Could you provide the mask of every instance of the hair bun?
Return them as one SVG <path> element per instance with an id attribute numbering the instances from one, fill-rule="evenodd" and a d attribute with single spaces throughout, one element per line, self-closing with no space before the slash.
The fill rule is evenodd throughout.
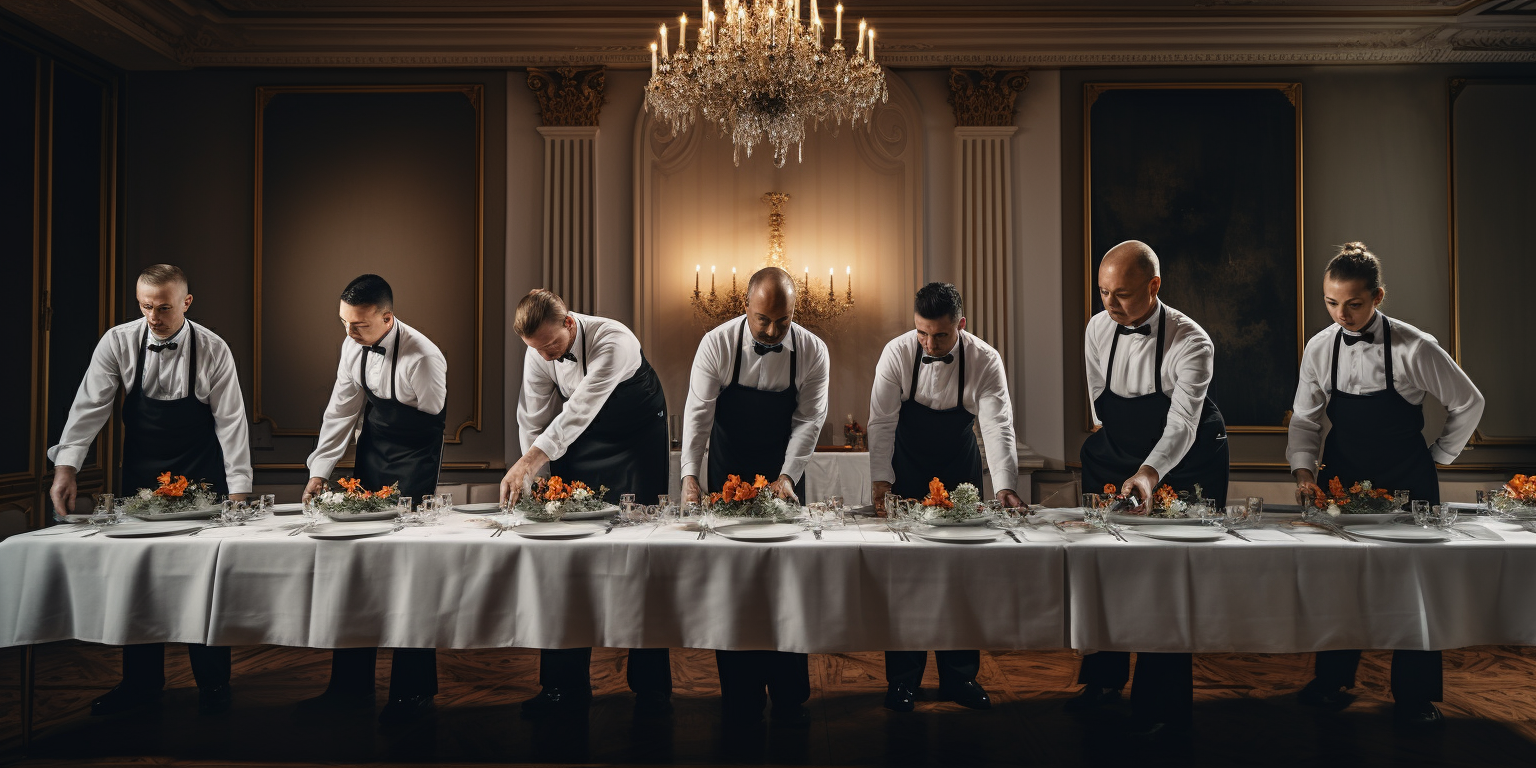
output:
<path id="1" fill-rule="evenodd" d="M 1370 254 L 1367 247 L 1363 242 L 1353 241 L 1344 244 L 1341 248 L 1340 253 L 1344 255 L 1357 256 Z"/>

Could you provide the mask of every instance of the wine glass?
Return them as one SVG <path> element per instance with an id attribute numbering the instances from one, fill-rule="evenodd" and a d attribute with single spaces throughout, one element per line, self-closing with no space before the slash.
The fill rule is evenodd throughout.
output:
<path id="1" fill-rule="evenodd" d="M 1081 507 L 1083 511 L 1084 521 L 1094 525 L 1101 525 L 1105 519 L 1102 504 L 1102 495 L 1095 493 L 1084 493 L 1081 497 Z"/>
<path id="2" fill-rule="evenodd" d="M 1262 520 L 1264 501 L 1263 497 L 1246 497 L 1245 501 L 1247 512 L 1247 524 L 1251 527 L 1257 527 L 1262 524 Z"/>
<path id="3" fill-rule="evenodd" d="M 1452 530 L 1459 516 L 1458 509 L 1449 505 L 1435 505 L 1431 507 L 1430 520 L 1434 527 L 1449 531 Z"/>
<path id="4" fill-rule="evenodd" d="M 1431 505 L 1428 500 L 1415 499 L 1411 501 L 1411 514 L 1415 525 L 1426 528 L 1430 526 Z"/>

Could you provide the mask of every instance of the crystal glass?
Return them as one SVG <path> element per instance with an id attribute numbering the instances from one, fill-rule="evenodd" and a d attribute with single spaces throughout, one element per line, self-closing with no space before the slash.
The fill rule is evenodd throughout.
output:
<path id="1" fill-rule="evenodd" d="M 454 504 L 453 493 L 437 494 L 438 505 L 437 506 L 439 514 L 452 508 Z"/>
<path id="2" fill-rule="evenodd" d="M 1246 527 L 1248 519 L 1248 509 L 1246 505 L 1229 505 L 1222 508 L 1218 526 L 1228 529 Z M 1216 509 L 1213 504 L 1211 509 Z"/>
<path id="3" fill-rule="evenodd" d="M 627 504 L 633 505 L 636 501 L 636 494 L 629 493 L 620 495 L 620 504 L 622 510 L 624 505 Z"/>
<path id="4" fill-rule="evenodd" d="M 990 517 L 996 517 L 1003 511 L 1003 505 L 1002 501 L 994 498 L 986 501 L 983 504 L 985 514 Z"/>
<path id="5" fill-rule="evenodd" d="M 313 497 L 304 505 L 304 513 L 311 525 L 319 524 L 325 521 L 325 516 L 318 497 Z"/>
<path id="6" fill-rule="evenodd" d="M 1416 499 L 1411 501 L 1411 513 L 1414 524 L 1423 527 L 1428 527 L 1430 523 L 1431 506 L 1428 500 Z"/>
<path id="7" fill-rule="evenodd" d="M 220 523 L 227 525 L 244 526 L 251 516 L 251 511 L 249 501 L 225 499 L 221 504 L 221 511 L 218 519 Z"/>
<path id="8" fill-rule="evenodd" d="M 1263 497 L 1245 497 L 1245 503 L 1247 514 L 1247 525 L 1251 527 L 1256 527 L 1262 524 L 1264 501 Z"/>
<path id="9" fill-rule="evenodd" d="M 103 493 L 97 496 L 95 506 L 92 514 L 88 521 L 91 528 L 99 530 L 115 524 L 114 511 L 114 498 L 112 494 Z"/>
<path id="10" fill-rule="evenodd" d="M 845 508 L 845 500 L 843 496 L 837 495 L 828 497 L 827 502 L 829 510 L 840 512 Z"/>
<path id="11" fill-rule="evenodd" d="M 260 498 L 264 512 L 271 515 L 277 503 L 275 494 L 263 494 Z"/>
<path id="12" fill-rule="evenodd" d="M 698 521 L 702 512 L 703 506 L 697 502 L 688 502 L 679 507 L 678 518 L 678 522 L 684 524 Z"/>
<path id="13" fill-rule="evenodd" d="M 1393 494 L 1394 509 L 1405 512 L 1410 500 L 1408 490 L 1395 490 Z"/>
<path id="14" fill-rule="evenodd" d="M 1430 524 L 1437 528 L 1450 530 L 1453 527 L 1459 516 L 1457 509 L 1448 505 L 1435 505 L 1431 507 L 1429 518 Z"/>
<path id="15" fill-rule="evenodd" d="M 1081 499 L 1081 507 L 1083 511 L 1085 522 L 1096 525 L 1102 524 L 1105 520 L 1103 503 L 1101 494 L 1093 493 L 1083 493 Z"/>
<path id="16" fill-rule="evenodd" d="M 1218 507 L 1213 504 L 1200 506 L 1196 508 L 1196 515 L 1204 525 L 1217 528 L 1225 529 L 1228 512 L 1225 508 Z"/>
<path id="17" fill-rule="evenodd" d="M 119 497 L 114 499 L 112 507 L 113 524 L 123 523 L 128 517 L 126 510 L 128 499 Z"/>
<path id="18" fill-rule="evenodd" d="M 673 500 L 671 494 L 661 494 L 658 498 L 658 505 L 664 509 L 673 506 Z"/>

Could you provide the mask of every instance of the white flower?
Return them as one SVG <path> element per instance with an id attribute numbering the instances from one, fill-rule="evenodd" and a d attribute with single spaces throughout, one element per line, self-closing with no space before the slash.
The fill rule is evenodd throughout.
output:
<path id="1" fill-rule="evenodd" d="M 1342 511 L 1337 504 L 1330 503 L 1325 512 L 1331 517 L 1337 517 L 1341 515 Z"/>
<path id="2" fill-rule="evenodd" d="M 137 495 L 139 499 L 150 500 L 153 498 L 153 492 L 147 488 L 140 488 Z"/>
<path id="3" fill-rule="evenodd" d="M 571 491 L 571 499 L 579 501 L 584 500 L 590 497 L 593 493 L 588 488 L 579 488 Z"/>
<path id="4" fill-rule="evenodd" d="M 1189 510 L 1191 505 L 1187 502 L 1183 500 L 1176 500 L 1170 505 L 1169 510 L 1175 513 L 1182 514 Z"/>
<path id="5" fill-rule="evenodd" d="M 562 503 L 558 501 L 550 501 L 545 503 L 545 511 L 550 514 L 554 514 L 558 512 Z"/>

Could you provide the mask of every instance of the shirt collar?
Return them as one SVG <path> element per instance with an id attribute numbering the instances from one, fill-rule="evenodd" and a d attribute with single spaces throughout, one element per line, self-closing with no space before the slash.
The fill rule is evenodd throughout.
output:
<path id="1" fill-rule="evenodd" d="M 1379 339 L 1379 331 L 1382 319 L 1385 316 L 1378 310 L 1374 312 L 1372 319 L 1361 331 L 1373 334 L 1373 342 Z M 1350 336 L 1359 336 L 1362 332 L 1351 331 L 1340 326 L 1343 333 Z"/>
<path id="2" fill-rule="evenodd" d="M 191 321 L 184 318 L 182 326 L 174 333 L 169 337 L 162 339 L 157 338 L 151 328 L 148 333 L 145 342 L 146 349 L 149 344 L 163 344 L 178 340 L 181 335 L 186 332 L 191 323 Z"/>
<path id="3" fill-rule="evenodd" d="M 390 339 L 398 337 L 402 324 L 396 316 L 390 330 L 374 345 L 364 345 L 354 341 L 352 342 L 361 348 L 366 349 L 370 346 L 381 346 L 390 349 Z"/>
<path id="4" fill-rule="evenodd" d="M 1136 325 L 1131 325 L 1121 326 L 1129 329 L 1133 329 L 1151 325 L 1158 316 L 1162 306 L 1160 299 L 1155 299 L 1153 307 L 1151 311 L 1144 322 Z"/>
<path id="5" fill-rule="evenodd" d="M 742 323 L 744 331 L 742 335 L 742 349 L 750 352 L 753 347 L 755 337 L 750 327 L 749 319 L 744 314 L 742 317 Z M 794 341 L 796 335 L 794 331 L 798 328 L 798 324 L 792 322 L 790 329 L 781 343 L 785 352 L 791 352 L 795 350 Z"/>

